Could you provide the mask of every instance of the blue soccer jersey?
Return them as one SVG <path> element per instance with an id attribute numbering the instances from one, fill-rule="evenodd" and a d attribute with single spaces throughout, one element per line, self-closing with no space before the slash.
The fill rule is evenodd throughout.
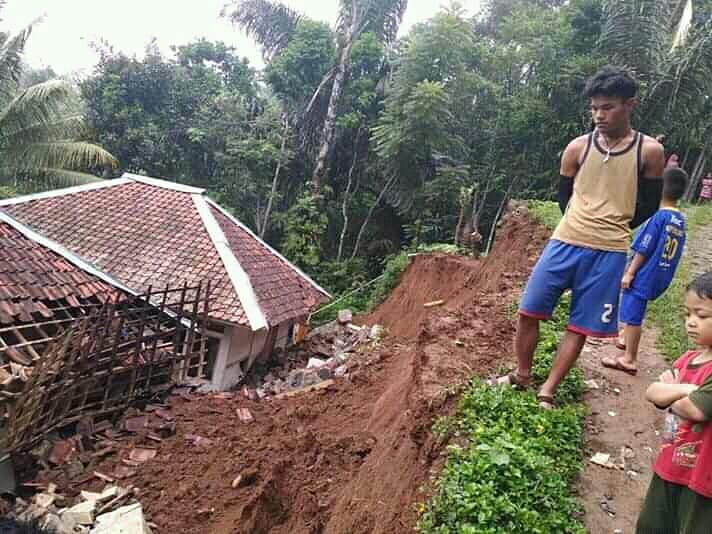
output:
<path id="1" fill-rule="evenodd" d="M 646 222 L 644 226 L 634 239 L 631 247 L 633 251 L 645 256 L 646 260 L 636 273 L 631 288 L 638 296 L 650 300 L 656 299 L 665 291 L 672 281 L 674 274 L 681 257 L 685 242 L 685 221 L 683 216 L 678 210 L 670 208 L 662 208 Z"/>

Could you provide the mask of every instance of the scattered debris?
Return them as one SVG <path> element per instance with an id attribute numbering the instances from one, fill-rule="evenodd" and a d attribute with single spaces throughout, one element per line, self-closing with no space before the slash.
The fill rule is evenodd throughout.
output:
<path id="1" fill-rule="evenodd" d="M 442 299 L 434 301 L 428 302 L 423 305 L 425 308 L 429 308 L 439 306 L 445 304 L 446 301 Z"/>
<path id="2" fill-rule="evenodd" d="M 254 421 L 254 418 L 252 414 L 249 409 L 245 408 L 238 408 L 237 411 L 238 416 L 241 422 L 246 423 L 244 424 L 250 423 Z"/>
<path id="3" fill-rule="evenodd" d="M 607 468 L 615 468 L 614 464 L 610 461 L 611 455 L 606 453 L 601 453 L 599 452 L 594 454 L 594 455 L 590 460 L 591 463 Z"/>
<path id="4" fill-rule="evenodd" d="M 591 379 L 592 380 L 587 380 L 584 382 L 588 390 L 596 390 L 601 389 L 599 385 L 595 380 Z"/>
<path id="5" fill-rule="evenodd" d="M 351 323 L 353 319 L 353 315 L 350 309 L 341 309 L 338 313 L 338 317 L 337 319 L 340 324 L 346 324 Z"/>
<path id="6" fill-rule="evenodd" d="M 198 447 L 206 447 L 212 445 L 213 441 L 211 439 L 203 437 L 198 435 L 190 434 L 186 434 L 185 437 L 186 440 L 192 442 L 192 444 Z M 237 412 L 239 413 L 240 408 Z"/>
<path id="7" fill-rule="evenodd" d="M 608 411 L 608 415 L 611 417 L 616 417 L 617 415 L 618 414 L 614 411 Z"/>

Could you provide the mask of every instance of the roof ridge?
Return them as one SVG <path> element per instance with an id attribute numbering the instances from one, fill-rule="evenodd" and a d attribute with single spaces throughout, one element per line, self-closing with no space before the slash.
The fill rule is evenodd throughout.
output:
<path id="1" fill-rule="evenodd" d="M 123 178 L 148 185 L 181 192 L 193 194 L 204 194 L 205 189 L 186 185 L 162 179 L 125 172 L 122 176 Z"/>
<path id="2" fill-rule="evenodd" d="M 0 207 L 18 204 L 43 199 L 68 195 L 81 192 L 88 191 L 121 185 L 129 183 L 130 179 L 126 178 L 122 177 L 113 179 L 108 179 L 81 185 L 63 188 L 31 194 L 0 200 Z"/>
<path id="3" fill-rule="evenodd" d="M 268 328 L 269 326 L 266 316 L 260 305 L 255 291 L 249 277 L 234 254 L 227 239 L 210 209 L 206 197 L 198 193 L 191 195 L 194 205 L 213 244 L 216 249 L 241 304 L 251 328 L 255 331 Z"/>
<path id="4" fill-rule="evenodd" d="M 331 294 L 323 288 L 310 277 L 271 246 L 265 241 L 258 236 L 248 227 L 236 218 L 225 209 L 208 197 L 204 197 L 207 203 L 219 211 L 231 221 L 236 224 L 269 250 L 273 254 L 283 261 L 289 267 L 304 279 L 327 297 L 332 298 Z"/>

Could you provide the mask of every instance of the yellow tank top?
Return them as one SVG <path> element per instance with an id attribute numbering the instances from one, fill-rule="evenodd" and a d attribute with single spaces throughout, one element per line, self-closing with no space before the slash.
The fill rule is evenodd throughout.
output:
<path id="1" fill-rule="evenodd" d="M 563 217 L 551 238 L 570 244 L 605 251 L 626 252 L 629 246 L 631 231 L 629 225 L 635 213 L 638 179 L 641 168 L 641 153 L 644 135 L 636 131 L 632 142 L 626 147 L 607 156 L 594 133 L 590 134 L 581 165 L 574 179 L 573 193 Z"/>

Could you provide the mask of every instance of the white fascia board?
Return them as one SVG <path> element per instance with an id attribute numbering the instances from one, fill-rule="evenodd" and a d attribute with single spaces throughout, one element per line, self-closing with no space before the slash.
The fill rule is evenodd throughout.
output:
<path id="1" fill-rule="evenodd" d="M 182 192 L 194 194 L 202 194 L 205 190 L 201 188 L 198 188 L 161 179 L 138 175 L 130 173 L 123 173 L 122 178 L 152 186 Z"/>
<path id="2" fill-rule="evenodd" d="M 99 269 L 90 262 L 75 254 L 67 249 L 62 245 L 38 233 L 22 223 L 18 221 L 4 212 L 0 211 L 0 222 L 5 222 L 16 230 L 28 239 L 48 249 L 62 257 L 80 269 L 96 277 L 117 289 L 119 289 L 133 296 L 139 296 L 143 294 L 131 288 Z M 164 309 L 163 313 L 173 318 L 177 318 L 177 314 L 168 309 Z M 183 317 L 181 323 L 185 326 L 190 326 L 190 320 Z"/>
<path id="3" fill-rule="evenodd" d="M 214 246 L 217 250 L 247 317 L 251 330 L 256 331 L 268 328 L 267 320 L 259 304 L 256 294 L 247 274 L 242 267 L 235 256 L 224 233 L 213 215 L 205 198 L 200 194 L 193 194 L 192 199 Z"/>
<path id="4" fill-rule="evenodd" d="M 229 219 L 248 233 L 262 245 L 268 249 L 272 253 L 283 261 L 299 275 L 314 287 L 328 297 L 333 299 L 332 295 L 318 284 L 311 278 L 292 263 L 267 243 L 259 237 L 248 227 L 242 223 L 226 210 L 210 199 L 206 198 L 206 202 L 218 210 Z"/>
<path id="5" fill-rule="evenodd" d="M 0 207 L 24 203 L 29 201 L 38 200 L 68 195 L 88 191 L 121 185 L 131 182 L 130 180 L 122 177 L 117 179 L 109 179 L 82 185 L 59 189 L 44 192 L 5 199 L 0 201 Z"/>

